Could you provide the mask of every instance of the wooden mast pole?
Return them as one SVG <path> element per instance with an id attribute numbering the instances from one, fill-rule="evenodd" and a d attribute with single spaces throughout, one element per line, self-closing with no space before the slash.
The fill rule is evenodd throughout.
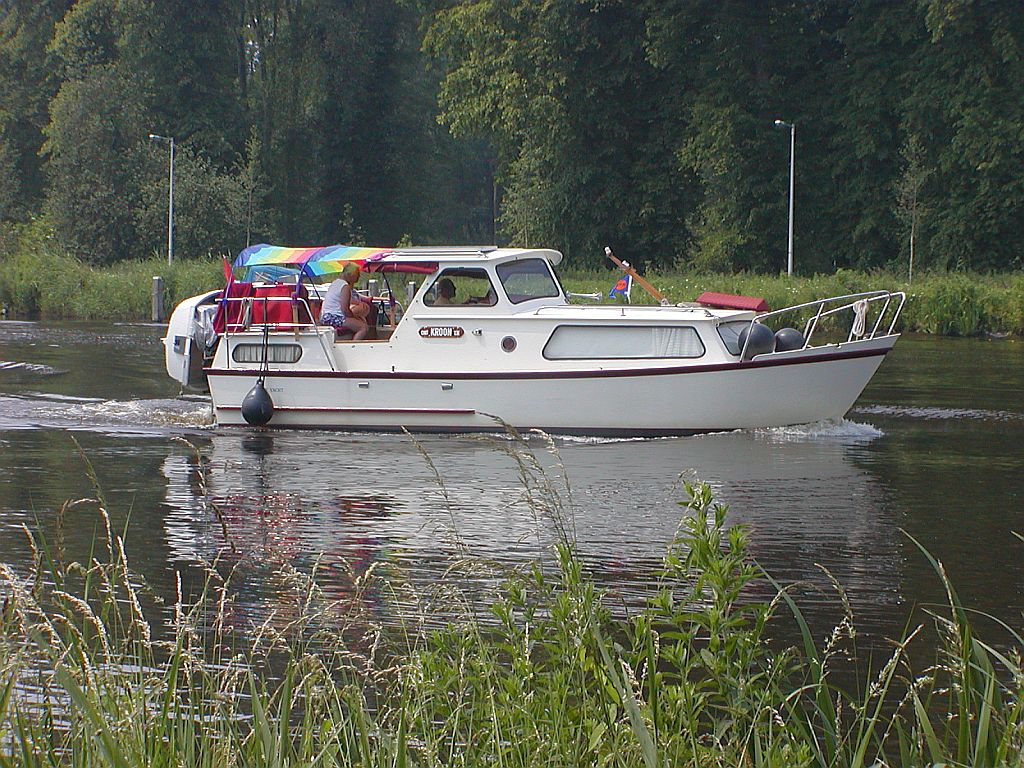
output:
<path id="1" fill-rule="evenodd" d="M 618 266 L 629 275 L 645 290 L 663 306 L 668 306 L 670 303 L 668 299 L 650 283 L 637 273 L 635 269 L 628 263 L 617 258 L 613 253 L 611 248 L 606 246 L 605 251 L 606 255 Z"/>

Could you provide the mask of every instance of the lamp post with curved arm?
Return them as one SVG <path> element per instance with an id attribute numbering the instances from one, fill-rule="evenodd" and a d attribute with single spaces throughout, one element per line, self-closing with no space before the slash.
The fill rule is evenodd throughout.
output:
<path id="1" fill-rule="evenodd" d="M 171 264 L 173 260 L 173 206 L 174 174 L 174 149 L 175 141 L 173 137 L 166 137 L 150 133 L 148 137 L 151 141 L 161 141 L 169 143 L 170 151 L 169 174 L 168 217 L 168 243 L 167 247 L 168 259 L 168 264 Z"/>
<path id="2" fill-rule="evenodd" d="M 777 118 L 774 122 L 776 127 L 785 128 L 789 128 L 791 136 L 791 145 L 789 199 L 789 222 L 788 245 L 787 275 L 792 276 L 794 266 L 793 251 L 794 229 L 794 190 L 795 168 L 795 123 L 788 123 Z"/>

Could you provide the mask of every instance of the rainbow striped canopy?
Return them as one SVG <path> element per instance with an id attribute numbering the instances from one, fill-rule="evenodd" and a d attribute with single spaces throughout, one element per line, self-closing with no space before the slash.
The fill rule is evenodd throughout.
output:
<path id="1" fill-rule="evenodd" d="M 278 274 L 293 272 L 301 272 L 313 279 L 329 277 L 340 273 L 347 263 L 355 262 L 361 265 L 390 253 L 392 249 L 338 245 L 310 248 L 293 248 L 262 244 L 258 244 L 245 249 L 236 258 L 232 267 L 239 274 L 238 270 L 245 270 L 244 274 L 251 275 L 260 267 L 279 268 Z"/>

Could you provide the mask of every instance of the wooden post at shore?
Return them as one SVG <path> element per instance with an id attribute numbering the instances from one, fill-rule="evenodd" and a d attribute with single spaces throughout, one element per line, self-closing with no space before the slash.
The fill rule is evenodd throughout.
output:
<path id="1" fill-rule="evenodd" d="M 164 322 L 164 307 L 163 303 L 164 285 L 162 277 L 158 276 L 154 276 L 152 280 L 151 307 L 151 321 L 155 323 L 160 323 Z"/>

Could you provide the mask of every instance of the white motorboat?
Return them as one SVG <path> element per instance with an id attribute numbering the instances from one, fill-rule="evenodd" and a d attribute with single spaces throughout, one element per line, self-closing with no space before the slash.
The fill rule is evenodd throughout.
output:
<path id="1" fill-rule="evenodd" d="M 307 250 L 258 245 L 241 252 L 225 288 L 184 300 L 173 312 L 165 341 L 167 371 L 187 388 L 209 389 L 218 425 L 265 424 L 270 427 L 458 432 L 537 428 L 556 434 L 653 436 L 788 425 L 841 417 L 849 410 L 898 338 L 896 323 L 905 301 L 904 293 L 881 291 L 832 297 L 774 311 L 752 298 L 706 293 L 699 302 L 649 306 L 572 304 L 555 271 L 563 256 L 554 250 L 477 247 L 374 249 L 339 246 Z M 379 313 L 369 338 L 357 342 L 318 322 L 320 300 L 345 262 L 361 262 Z M 836 337 L 835 320 L 850 325 Z"/>

